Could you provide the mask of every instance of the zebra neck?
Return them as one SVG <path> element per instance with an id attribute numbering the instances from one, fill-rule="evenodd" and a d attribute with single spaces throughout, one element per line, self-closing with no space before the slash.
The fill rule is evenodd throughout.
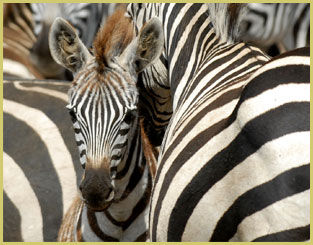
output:
<path id="1" fill-rule="evenodd" d="M 148 164 L 146 164 L 146 159 L 143 153 L 140 131 L 138 130 L 138 134 L 135 141 L 132 145 L 134 145 L 134 149 L 131 149 L 130 154 L 127 158 L 131 160 L 129 166 L 125 165 L 128 169 L 125 174 L 116 185 L 125 188 L 119 200 L 111 204 L 111 205 L 105 212 L 93 212 L 85 207 L 82 213 L 82 222 L 84 225 L 84 229 L 82 233 L 84 240 L 89 241 L 93 240 L 112 241 L 135 241 L 139 238 L 143 238 L 145 240 L 146 236 L 148 217 L 148 207 L 152 185 L 152 180 L 149 171 Z"/>

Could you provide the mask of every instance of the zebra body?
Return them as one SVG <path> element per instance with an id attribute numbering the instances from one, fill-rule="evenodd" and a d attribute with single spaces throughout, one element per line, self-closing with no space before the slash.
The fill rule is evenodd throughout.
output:
<path id="1" fill-rule="evenodd" d="M 58 241 L 146 241 L 148 225 L 148 207 L 152 185 L 152 180 L 149 165 L 155 161 L 152 148 L 144 132 L 140 128 L 137 106 L 138 96 L 136 85 L 137 73 L 156 59 L 161 52 L 163 44 L 160 22 L 153 21 L 140 31 L 141 37 L 133 40 L 133 33 L 132 24 L 124 16 L 125 10 L 119 9 L 110 18 L 106 24 L 98 33 L 93 45 L 94 56 L 90 54 L 86 47 L 79 38 L 75 29 L 62 18 L 57 18 L 53 23 L 49 37 L 49 43 L 52 56 L 57 62 L 74 73 L 74 79 L 69 94 L 69 103 L 67 107 L 72 118 L 76 140 L 80 154 L 81 165 L 85 169 L 79 192 L 81 200 L 76 198 L 64 219 L 59 234 Z M 146 36 L 154 44 L 146 48 Z M 139 55 L 133 55 L 134 50 Z M 145 48 L 145 52 L 140 51 Z"/>
<path id="2" fill-rule="evenodd" d="M 65 118 L 67 113 L 63 111 L 67 101 L 67 92 L 71 85 L 64 81 L 40 80 L 36 77 L 44 78 L 40 72 L 29 62 L 28 55 L 34 40 L 32 34 L 25 25 L 31 22 L 31 10 L 27 4 L 4 4 L 4 34 L 3 87 L 3 174 L 4 193 L 3 204 L 3 241 L 8 242 L 49 242 L 56 241 L 59 227 L 61 224 L 63 215 L 69 207 L 77 189 L 76 179 L 80 178 L 82 173 L 81 169 L 72 164 L 79 160 L 75 143 L 69 130 L 71 123 L 70 119 Z M 17 41 L 16 36 L 23 37 Z M 56 204 L 59 208 L 55 208 Z"/>
<path id="3" fill-rule="evenodd" d="M 252 42 L 267 50 L 275 43 L 278 47 L 280 52 L 283 52 L 297 48 L 309 46 L 310 42 L 310 3 L 272 3 L 268 4 L 264 3 L 249 3 L 247 6 L 247 13 L 242 22 L 241 29 L 240 38 L 245 41 Z"/>
<path id="4" fill-rule="evenodd" d="M 22 79 L 8 79 L 4 76 L 3 93 L 3 190 L 4 195 L 3 204 L 3 241 L 8 242 L 52 242 L 56 240 L 63 216 L 71 204 L 77 189 L 77 183 L 80 179 L 82 172 L 80 166 L 76 166 L 74 162 L 80 161 L 71 130 L 71 121 L 64 110 L 67 100 L 67 92 L 70 87 L 69 83 L 65 81 L 42 81 Z"/>
<path id="5" fill-rule="evenodd" d="M 170 92 L 173 112 L 163 138 L 152 195 L 150 215 L 150 241 L 260 241 L 264 240 L 279 241 L 303 241 L 309 239 L 309 134 L 309 49 L 303 49 L 292 52 L 271 60 L 257 48 L 233 41 L 241 11 L 236 4 L 130 4 L 128 8 L 128 15 L 133 19 L 135 27 L 139 29 L 152 16 L 157 16 L 163 24 L 165 41 L 165 48 L 158 64 L 162 63 L 164 67 L 152 65 L 150 69 L 143 71 L 140 82 L 141 90 L 148 90 L 147 94 L 155 95 L 154 102 L 160 97 L 165 98 L 168 94 L 155 92 L 159 86 L 167 87 Z M 157 74 L 165 73 L 163 82 L 157 81 Z M 239 14 L 233 17 L 228 11 Z M 156 109 L 151 114 L 162 113 Z M 149 103 L 145 107 L 153 109 Z"/>

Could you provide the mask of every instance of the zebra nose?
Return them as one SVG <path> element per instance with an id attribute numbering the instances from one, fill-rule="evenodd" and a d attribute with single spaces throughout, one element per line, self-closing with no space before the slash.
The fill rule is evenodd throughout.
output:
<path id="1" fill-rule="evenodd" d="M 89 180 L 85 178 L 81 183 L 79 187 L 80 190 L 84 201 L 87 205 L 90 208 L 96 211 L 99 211 L 104 209 L 110 205 L 110 203 L 114 198 L 114 193 L 112 185 L 104 182 L 95 181 Z"/>

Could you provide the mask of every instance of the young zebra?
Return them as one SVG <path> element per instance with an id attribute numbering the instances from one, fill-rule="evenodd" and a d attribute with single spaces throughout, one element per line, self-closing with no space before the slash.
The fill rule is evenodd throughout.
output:
<path id="1" fill-rule="evenodd" d="M 300 49 L 280 56 L 271 60 L 258 49 L 243 43 L 236 42 L 235 38 L 242 12 L 241 5 L 235 4 L 158 4 L 128 4 L 128 12 L 138 30 L 152 17 L 157 16 L 160 20 L 164 29 L 165 48 L 159 61 L 144 71 L 140 78 L 140 91 L 147 91 L 141 95 L 155 96 L 151 98 L 143 98 L 149 115 L 155 115 L 150 124 L 157 130 L 159 125 L 153 119 L 169 116 L 162 114 L 160 99 L 172 101 L 173 114 L 167 127 L 158 160 L 157 171 L 152 193 L 150 213 L 150 240 L 155 241 L 302 241 L 310 239 L 310 191 L 309 167 L 310 157 L 310 74 L 310 64 L 309 49 Z"/>
<path id="2" fill-rule="evenodd" d="M 249 3 L 247 6 L 247 13 L 244 17 L 241 26 L 240 39 L 254 43 L 265 50 L 269 50 L 274 45 L 276 45 L 280 53 L 297 48 L 302 47 L 309 46 L 310 42 L 310 3 Z"/>
<path id="3" fill-rule="evenodd" d="M 146 241 L 148 226 L 148 206 L 152 184 L 152 180 L 149 165 L 154 162 L 155 157 L 144 133 L 140 128 L 137 106 L 138 100 L 138 94 L 136 86 L 137 74 L 159 57 L 163 47 L 163 33 L 160 24 L 157 19 L 150 21 L 140 32 L 139 37 L 133 40 L 133 30 L 131 22 L 124 17 L 126 10 L 119 9 L 109 19 L 106 24 L 98 33 L 93 46 L 94 55 L 90 54 L 79 38 L 76 31 L 63 19 L 57 18 L 53 23 L 49 37 L 49 44 L 53 58 L 60 64 L 74 73 L 74 80 L 69 91 L 69 103 L 67 107 L 72 118 L 77 144 L 79 149 L 81 162 L 85 170 L 83 178 L 79 188 L 82 198 L 77 197 L 65 217 L 59 233 L 58 241 Z"/>

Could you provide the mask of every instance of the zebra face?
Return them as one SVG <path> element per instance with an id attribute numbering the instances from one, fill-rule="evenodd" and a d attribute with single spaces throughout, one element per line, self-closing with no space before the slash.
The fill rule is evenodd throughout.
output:
<path id="1" fill-rule="evenodd" d="M 114 68 L 107 69 L 101 74 L 98 73 L 98 64 L 93 61 L 75 76 L 72 87 L 69 92 L 69 103 L 67 107 L 72 118 L 76 141 L 79 149 L 81 163 L 85 169 L 84 175 L 80 187 L 81 193 L 83 198 L 90 208 L 96 211 L 106 209 L 114 199 L 117 193 L 121 188 L 115 180 L 116 174 L 122 171 L 126 164 L 129 154 L 130 147 L 138 132 L 138 115 L 137 111 L 138 95 L 136 85 L 133 78 L 130 73 L 118 68 L 117 63 Z"/>
<path id="2" fill-rule="evenodd" d="M 141 151 L 137 106 L 139 96 L 136 88 L 137 74 L 146 67 L 159 58 L 164 44 L 161 23 L 156 19 L 145 25 L 138 37 L 133 38 L 132 23 L 125 17 L 125 11 L 115 13 L 108 22 L 98 34 L 94 42 L 94 56 L 90 53 L 79 38 L 74 28 L 62 18 L 57 18 L 52 25 L 49 37 L 49 43 L 51 54 L 55 61 L 74 73 L 74 79 L 69 94 L 69 103 L 67 107 L 72 118 L 77 144 L 79 149 L 81 162 L 85 170 L 83 179 L 80 185 L 81 194 L 88 207 L 95 211 L 101 211 L 109 207 L 113 201 L 118 201 L 126 189 L 130 176 L 130 172 L 138 162 L 140 158 L 136 157 Z"/>

